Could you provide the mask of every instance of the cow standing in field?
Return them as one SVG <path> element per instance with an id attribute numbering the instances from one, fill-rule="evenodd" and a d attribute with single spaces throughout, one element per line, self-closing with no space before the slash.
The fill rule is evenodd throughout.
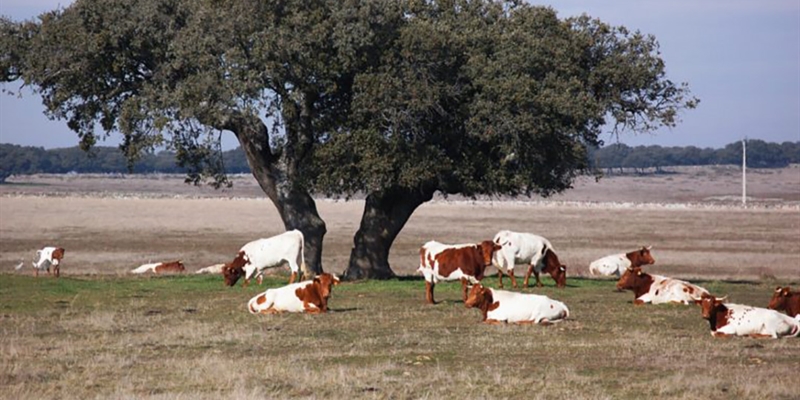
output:
<path id="1" fill-rule="evenodd" d="M 569 311 L 566 305 L 562 302 L 554 300 L 542 295 L 526 294 L 488 288 L 484 287 L 480 284 L 476 284 L 471 288 L 465 306 L 481 309 L 483 317 L 483 322 L 488 324 L 511 323 L 523 324 L 530 323 L 546 325 L 566 319 L 569 315 Z"/>
<path id="2" fill-rule="evenodd" d="M 181 273 L 185 271 L 185 268 L 181 260 L 176 260 L 176 261 L 153 263 L 144 264 L 138 267 L 131 271 L 131 273 L 136 274 L 143 274 L 149 272 L 156 274 L 171 273 Z"/>
<path id="3" fill-rule="evenodd" d="M 724 304 L 725 298 L 719 299 L 711 295 L 704 295 L 699 302 L 702 308 L 702 316 L 709 321 L 712 335 L 716 337 L 741 336 L 778 338 L 783 337 L 797 337 L 800 333 L 800 320 L 798 320 L 773 310 L 737 304 Z"/>
<path id="4" fill-rule="evenodd" d="M 467 283 L 477 283 L 483 279 L 486 268 L 491 265 L 493 253 L 502 247 L 491 241 L 487 240 L 477 244 L 448 245 L 433 241 L 426 242 L 420 249 L 420 265 L 417 271 L 422 273 L 426 282 L 426 301 L 431 304 L 435 304 L 434 295 L 434 286 L 440 281 L 447 281 L 460 280 L 462 284 L 462 297 L 465 302 L 467 298 Z"/>
<path id="5" fill-rule="evenodd" d="M 639 250 L 606 256 L 592 262 L 589 267 L 590 274 L 594 276 L 598 275 L 607 276 L 615 276 L 618 278 L 627 270 L 645 265 L 650 265 L 656 263 L 650 252 L 653 246 L 643 247 Z"/>
<path id="6" fill-rule="evenodd" d="M 560 262 L 550 242 L 544 237 L 529 233 L 521 233 L 504 230 L 497 233 L 493 239 L 494 243 L 500 245 L 501 249 L 494 254 L 493 262 L 498 270 L 499 287 L 503 288 L 503 267 L 511 279 L 513 287 L 517 287 L 514 270 L 516 264 L 529 264 L 525 277 L 524 286 L 528 287 L 530 275 L 534 273 L 537 287 L 541 287 L 542 283 L 539 276 L 541 272 L 549 273 L 554 280 L 557 287 L 562 288 L 566 286 L 566 266 Z"/>
<path id="7" fill-rule="evenodd" d="M 707 290 L 699 286 L 680 280 L 663 276 L 644 273 L 640 266 L 626 271 L 619 280 L 616 286 L 618 290 L 632 290 L 635 296 L 634 305 L 640 305 L 646 303 L 658 304 L 669 303 L 696 304 L 704 294 L 708 294 Z"/>
<path id="8" fill-rule="evenodd" d="M 781 311 L 785 311 L 788 316 L 800 319 L 800 293 L 792 291 L 790 287 L 780 287 L 779 285 L 776 289 L 769 303 L 768 308 L 774 310 Z"/>
<path id="9" fill-rule="evenodd" d="M 36 251 L 37 256 L 37 261 L 31 263 L 33 268 L 35 276 L 38 277 L 39 270 L 43 269 L 47 271 L 48 275 L 51 274 L 50 267 L 53 266 L 53 273 L 55 277 L 60 277 L 60 265 L 65 253 L 65 249 L 60 247 L 54 247 L 48 246 Z M 22 268 L 23 264 L 21 263 L 14 269 L 18 270 Z"/>
<path id="10" fill-rule="evenodd" d="M 311 280 L 291 284 L 278 288 L 269 289 L 251 299 L 248 303 L 248 310 L 253 314 L 263 313 L 268 314 L 273 314 L 285 312 L 300 312 L 316 314 L 328 312 L 327 304 L 332 292 L 332 286 L 338 285 L 339 279 L 334 275 L 327 273 L 323 273 Z"/>
<path id="11" fill-rule="evenodd" d="M 251 279 L 257 276 L 259 285 L 263 279 L 263 271 L 268 268 L 281 266 L 284 262 L 289 264 L 291 272 L 289 283 L 294 283 L 301 273 L 307 276 L 307 271 L 304 259 L 304 236 L 299 230 L 293 230 L 268 238 L 255 240 L 244 245 L 240 250 L 234 260 L 224 266 L 222 270 L 226 286 L 233 286 L 241 277 L 245 277 L 243 287 L 246 287 Z"/>

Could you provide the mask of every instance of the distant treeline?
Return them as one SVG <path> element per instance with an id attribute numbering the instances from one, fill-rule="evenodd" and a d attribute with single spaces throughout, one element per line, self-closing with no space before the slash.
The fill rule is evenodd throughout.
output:
<path id="1" fill-rule="evenodd" d="M 615 169 L 650 170 L 657 172 L 665 167 L 676 166 L 725 165 L 742 165 L 742 142 L 738 141 L 729 144 L 720 149 L 700 148 L 692 146 L 680 147 L 644 146 L 631 147 L 624 144 L 613 144 L 591 151 L 589 158 L 593 166 L 611 172 Z M 772 143 L 761 140 L 748 140 L 746 149 L 747 155 L 747 166 L 753 168 L 781 168 L 793 163 L 800 163 L 800 142 L 794 142 Z"/>
<path id="2" fill-rule="evenodd" d="M 52 173 L 185 173 L 184 169 L 177 165 L 174 153 L 163 151 L 146 156 L 133 165 L 133 169 L 129 171 L 125 158 L 117 147 L 97 147 L 87 153 L 76 147 L 45 150 L 44 148 L 7 144 L 0 144 L 0 183 L 9 176 L 17 174 Z M 675 166 L 720 165 L 740 165 L 742 158 L 742 142 L 738 141 L 719 149 L 691 147 L 642 146 L 632 147 L 623 144 L 614 144 L 591 150 L 589 154 L 590 163 L 595 167 L 611 172 L 618 169 L 661 171 L 664 167 Z M 793 163 L 800 163 L 800 142 L 769 143 L 761 140 L 747 140 L 747 165 L 753 168 L 781 168 Z M 243 150 L 238 148 L 222 153 L 227 173 L 250 173 Z"/>

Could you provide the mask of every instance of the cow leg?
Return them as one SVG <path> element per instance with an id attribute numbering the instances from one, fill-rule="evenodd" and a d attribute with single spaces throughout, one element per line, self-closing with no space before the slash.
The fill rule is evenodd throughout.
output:
<path id="1" fill-rule="evenodd" d="M 721 332 L 716 331 L 711 334 L 715 337 L 717 337 L 726 338 L 732 336 L 732 335 Z"/>
<path id="2" fill-rule="evenodd" d="M 426 280 L 426 299 L 427 303 L 431 304 L 435 304 L 434 295 L 433 293 L 435 284 Z"/>
<path id="3" fill-rule="evenodd" d="M 262 285 L 263 281 L 263 274 L 259 274 L 257 278 L 258 285 Z"/>
<path id="4" fill-rule="evenodd" d="M 243 284 L 243 289 L 244 289 L 248 286 L 249 282 L 249 279 L 245 278 Z"/>
<path id="5" fill-rule="evenodd" d="M 536 281 L 536 286 L 538 287 L 542 287 L 543 285 L 540 279 L 540 273 L 534 270 L 533 273 L 535 277 Z"/>
<path id="6" fill-rule="evenodd" d="M 292 271 L 290 278 L 289 283 L 290 284 L 294 283 L 296 278 L 297 278 L 297 272 Z"/>
<path id="7" fill-rule="evenodd" d="M 498 325 L 502 323 L 502 321 L 500 321 L 492 319 L 486 319 L 488 320 L 484 320 L 483 323 L 491 325 Z"/>
<path id="8" fill-rule="evenodd" d="M 38 268 L 34 268 L 34 271 L 35 277 L 39 278 L 38 277 Z"/>
<path id="9" fill-rule="evenodd" d="M 466 303 L 467 297 L 468 288 L 467 290 L 468 283 L 468 280 L 464 278 L 461 278 L 462 288 L 462 298 L 464 303 Z"/>
<path id="10" fill-rule="evenodd" d="M 500 288 L 504 288 L 502 279 L 503 277 L 503 273 L 501 268 L 498 268 L 498 287 Z"/>
<path id="11" fill-rule="evenodd" d="M 525 288 L 529 287 L 529 279 L 532 273 L 533 273 L 534 267 L 533 265 L 530 265 L 526 273 L 524 282 L 524 286 Z"/>
<path id="12" fill-rule="evenodd" d="M 508 274 L 512 282 L 512 286 L 513 288 L 517 288 L 518 286 L 515 277 L 513 268 L 508 271 Z"/>
<path id="13" fill-rule="evenodd" d="M 54 269 L 54 274 L 57 279 L 60 275 L 60 271 L 59 266 L 55 266 Z"/>

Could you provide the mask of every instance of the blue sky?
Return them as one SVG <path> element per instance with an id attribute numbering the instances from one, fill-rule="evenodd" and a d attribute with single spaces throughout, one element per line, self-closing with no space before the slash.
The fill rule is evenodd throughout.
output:
<path id="1" fill-rule="evenodd" d="M 660 43 L 662 56 L 666 63 L 668 78 L 676 82 L 688 82 L 695 96 L 701 99 L 699 108 L 682 113 L 683 122 L 674 128 L 643 135 L 623 134 L 619 140 L 630 145 L 643 145 L 719 147 L 745 137 L 775 142 L 800 141 L 800 3 L 796 0 L 567 0 L 551 0 L 537 3 L 552 6 L 562 18 L 585 13 L 609 23 L 655 35 Z M 22 99 L 0 93 L 0 142 L 51 148 L 77 145 L 77 136 L 68 130 L 64 121 L 49 121 L 42 113 L 41 98 L 24 91 Z M 72 1 L 42 0 L 1 0 L 0 14 L 19 20 L 32 18 L 44 11 L 69 5 Z M 231 133 L 224 133 L 224 147 L 231 148 L 237 144 Z M 111 139 L 100 145 L 117 145 L 119 140 Z M 605 133 L 603 138 L 607 143 L 616 141 Z M 6 86 L 16 91 L 17 83 Z"/>

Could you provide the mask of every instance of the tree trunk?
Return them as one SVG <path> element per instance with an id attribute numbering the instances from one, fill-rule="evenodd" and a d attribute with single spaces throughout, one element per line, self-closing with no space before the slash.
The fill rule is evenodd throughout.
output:
<path id="1" fill-rule="evenodd" d="M 319 274 L 323 272 L 322 259 L 323 238 L 326 233 L 326 225 L 319 215 L 314 200 L 306 190 L 298 189 L 294 184 L 294 180 L 287 166 L 292 164 L 285 155 L 281 158 L 276 158 L 269 145 L 269 138 L 267 127 L 257 118 L 242 116 L 236 119 L 232 119 L 226 129 L 231 130 L 237 137 L 244 152 L 253 175 L 266 195 L 274 204 L 282 220 L 286 230 L 299 229 L 304 235 L 304 259 L 308 272 Z"/>
<path id="2" fill-rule="evenodd" d="M 395 276 L 388 262 L 389 253 L 393 242 L 417 207 L 433 198 L 434 189 L 413 190 L 398 188 L 390 188 L 382 191 L 371 193 L 367 196 L 360 226 L 354 237 L 354 244 L 347 269 L 344 274 L 344 279 L 350 280 L 365 279 L 388 279 Z"/>

